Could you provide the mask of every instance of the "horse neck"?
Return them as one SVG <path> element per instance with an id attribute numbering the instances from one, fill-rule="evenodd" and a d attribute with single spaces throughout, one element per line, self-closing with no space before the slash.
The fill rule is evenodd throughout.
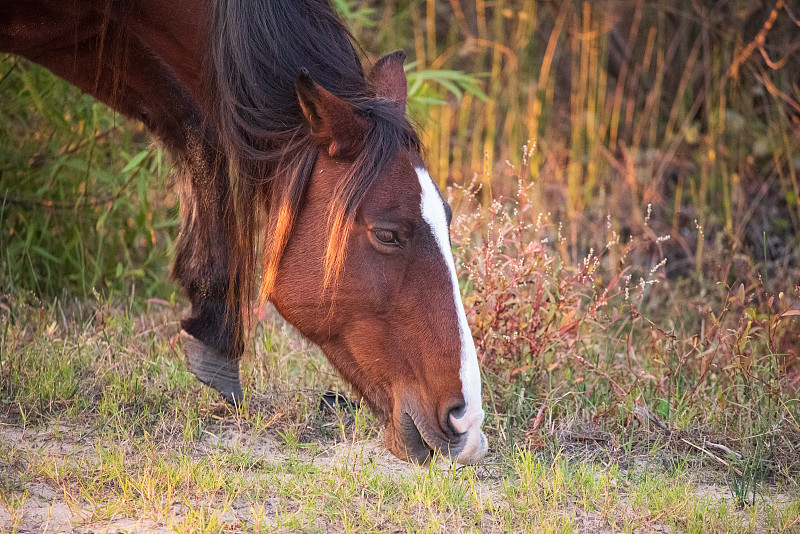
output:
<path id="1" fill-rule="evenodd" d="M 208 79 L 203 73 L 210 65 L 210 60 L 207 56 L 209 45 L 209 22 L 212 15 L 211 0 L 196 0 L 176 2 L 165 2 L 161 0 L 145 0 L 140 8 L 127 15 L 131 32 L 149 48 L 157 58 L 171 69 L 180 83 L 207 113 L 210 109 Z"/>

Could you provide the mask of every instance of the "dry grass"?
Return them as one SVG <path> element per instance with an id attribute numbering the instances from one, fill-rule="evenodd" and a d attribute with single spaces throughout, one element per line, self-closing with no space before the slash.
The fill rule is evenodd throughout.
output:
<path id="1" fill-rule="evenodd" d="M 707 455 L 693 451 L 670 449 L 663 443 L 639 451 L 641 443 L 660 439 L 658 428 L 631 430 L 632 447 L 588 440 L 586 431 L 570 440 L 564 431 L 547 437 L 532 447 L 490 431 L 491 456 L 478 468 L 457 468 L 441 464 L 422 469 L 394 460 L 379 446 L 378 427 L 368 414 L 328 414 L 318 411 L 319 392 L 338 383 L 320 355 L 273 317 L 267 319 L 256 347 L 260 358 L 247 357 L 244 375 L 250 401 L 236 413 L 193 380 L 170 345 L 177 327 L 155 314 L 133 317 L 120 308 L 97 305 L 82 318 L 64 320 L 58 307 L 27 306 L 14 299 L 3 317 L 2 411 L 0 441 L 0 530 L 4 532 L 125 531 L 234 532 L 294 531 L 351 532 L 415 531 L 650 532 L 676 528 L 686 532 L 789 532 L 800 522 L 800 500 L 793 485 L 759 485 L 755 503 L 741 509 Z M 265 371 L 274 375 L 262 390 Z"/>
<path id="2" fill-rule="evenodd" d="M 538 146 L 522 179 L 532 186 L 527 197 L 533 214 L 548 213 L 563 224 L 563 250 L 573 264 L 586 255 L 607 225 L 618 235 L 670 234 L 671 240 L 663 244 L 669 277 L 693 275 L 697 281 L 714 272 L 724 253 L 752 266 L 767 258 L 774 277 L 797 277 L 800 185 L 800 89 L 798 85 L 800 42 L 797 7 L 788 2 L 638 2 L 565 0 L 555 2 L 442 0 L 393 4 L 375 9 L 374 17 L 382 22 L 374 27 L 359 27 L 358 35 L 370 51 L 405 47 L 419 69 L 451 69 L 476 75 L 483 93 L 458 94 L 433 80 L 428 84 L 447 104 L 433 107 L 412 104 L 411 111 L 421 120 L 431 173 L 442 184 L 469 184 L 475 171 L 483 188 L 481 201 L 485 207 L 498 195 L 507 196 L 516 189 L 515 171 L 524 163 L 520 147 L 531 140 Z M 643 221 L 650 205 L 650 225 Z"/>
<path id="3" fill-rule="evenodd" d="M 770 293 L 756 271 L 749 279 L 737 280 L 730 275 L 731 263 L 710 275 L 700 291 L 665 276 L 667 265 L 661 246 L 668 239 L 651 231 L 621 239 L 608 224 L 585 256 L 576 263 L 564 259 L 562 227 L 547 213 L 532 214 L 527 185 L 520 179 L 518 193 L 482 209 L 474 190 L 452 189 L 451 200 L 457 208 L 453 243 L 465 283 L 465 303 L 487 382 L 487 392 L 497 413 L 498 432 L 504 436 L 506 427 L 519 426 L 529 443 L 540 443 L 547 437 L 584 434 L 570 428 L 589 425 L 589 441 L 618 442 L 629 439 L 636 425 L 659 431 L 658 448 L 701 451 L 730 473 L 731 483 L 743 498 L 756 480 L 791 479 L 798 470 L 800 356 L 800 287 L 784 281 L 781 292 Z M 703 445 L 707 441 L 715 445 L 717 455 Z"/>

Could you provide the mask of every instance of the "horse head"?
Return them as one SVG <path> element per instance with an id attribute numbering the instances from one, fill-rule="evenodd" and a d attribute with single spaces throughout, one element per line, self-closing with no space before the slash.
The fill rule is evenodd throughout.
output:
<path id="1" fill-rule="evenodd" d="M 390 143 L 411 130 L 405 117 L 406 87 L 402 51 L 380 59 L 366 79 L 375 97 L 362 104 L 338 98 L 317 83 L 305 72 L 299 75 L 295 88 L 305 123 L 319 152 L 276 271 L 270 298 L 283 317 L 319 346 L 340 373 L 386 421 L 385 445 L 397 456 L 425 463 L 435 450 L 461 463 L 474 463 L 485 455 L 488 443 L 481 429 L 483 418 L 478 360 L 461 300 L 449 238 L 450 208 L 427 172 L 416 142 Z"/>

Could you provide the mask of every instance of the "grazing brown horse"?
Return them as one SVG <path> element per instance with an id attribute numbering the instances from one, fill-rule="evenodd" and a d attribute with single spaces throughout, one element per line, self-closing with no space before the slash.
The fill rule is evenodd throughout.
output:
<path id="1" fill-rule="evenodd" d="M 179 176 L 182 224 L 173 271 L 192 303 L 191 316 L 182 322 L 183 346 L 189 369 L 232 402 L 240 402 L 239 363 L 250 302 L 259 277 L 259 302 L 272 301 L 282 316 L 318 345 L 341 374 L 387 422 L 386 445 L 395 455 L 424 463 L 437 450 L 462 463 L 475 462 L 486 454 L 478 361 L 461 302 L 449 238 L 450 210 L 422 163 L 418 138 L 405 117 L 406 87 L 402 51 L 381 58 L 366 76 L 349 34 L 326 0 L 29 0 L 0 2 L 0 49 L 33 60 L 129 117 L 141 120 L 171 153 Z"/>

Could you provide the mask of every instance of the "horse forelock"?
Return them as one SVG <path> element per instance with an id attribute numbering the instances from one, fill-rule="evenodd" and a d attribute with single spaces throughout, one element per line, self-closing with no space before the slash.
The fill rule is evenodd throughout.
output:
<path id="1" fill-rule="evenodd" d="M 419 152 L 420 146 L 417 136 L 402 112 L 398 112 L 393 103 L 378 99 L 373 99 L 361 103 L 372 125 L 365 141 L 365 146 L 357 158 L 353 161 L 344 177 L 339 181 L 329 205 L 328 216 L 328 228 L 329 238 L 325 258 L 325 288 L 335 283 L 346 257 L 346 247 L 357 211 L 372 185 L 381 175 L 391 160 L 403 151 Z"/>
<path id="2" fill-rule="evenodd" d="M 327 225 L 330 237 L 324 259 L 325 286 L 335 283 L 344 261 L 347 244 L 357 210 L 370 187 L 389 161 L 402 149 L 419 151 L 419 141 L 401 109 L 372 94 L 350 34 L 326 0 L 214 0 L 210 36 L 209 103 L 222 147 L 228 160 L 233 195 L 229 203 L 229 229 L 234 241 L 230 246 L 231 286 L 239 286 L 229 294 L 239 295 L 238 309 L 246 310 L 256 281 L 256 251 L 259 240 L 264 244 L 258 295 L 260 305 L 269 300 L 275 284 L 278 269 L 319 152 L 304 121 L 293 83 L 302 69 L 306 69 L 317 83 L 351 105 L 358 115 L 366 119 L 369 129 L 364 146 L 339 181 L 329 204 Z M 258 227 L 266 210 L 267 227 L 261 232 Z"/>
<path id="3" fill-rule="evenodd" d="M 403 115 L 397 111 L 392 103 L 372 98 L 355 102 L 355 109 L 366 118 L 370 127 L 363 148 L 338 181 L 328 205 L 327 214 L 327 232 L 329 236 L 325 253 L 323 286 L 327 288 L 335 287 L 347 253 L 347 246 L 357 212 L 373 183 L 380 177 L 390 161 L 404 151 L 420 152 L 419 141 L 413 129 Z M 285 171 L 292 175 L 287 181 L 298 186 L 285 189 L 279 208 L 271 210 L 276 216 L 270 220 L 264 240 L 269 244 L 264 250 L 262 280 L 259 290 L 259 302 L 263 304 L 269 299 L 276 280 L 280 261 L 292 231 L 295 219 L 313 169 L 313 163 L 302 168 L 295 165 Z M 317 158 L 318 152 L 313 146 L 308 149 L 311 161 Z"/>

